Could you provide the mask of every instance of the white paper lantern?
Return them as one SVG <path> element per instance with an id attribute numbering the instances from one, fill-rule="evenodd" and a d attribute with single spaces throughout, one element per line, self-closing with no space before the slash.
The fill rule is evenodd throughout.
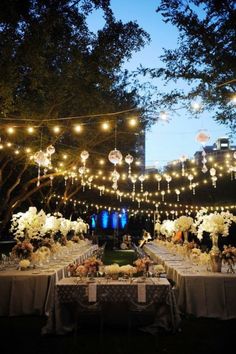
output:
<path id="1" fill-rule="evenodd" d="M 88 159 L 89 155 L 88 151 L 84 150 L 83 150 L 80 155 L 82 161 L 84 162 Z"/>
<path id="2" fill-rule="evenodd" d="M 110 152 L 108 156 L 109 161 L 116 166 L 117 164 L 121 162 L 123 157 L 120 151 L 116 149 L 115 149 L 111 151 Z"/>
<path id="3" fill-rule="evenodd" d="M 211 137 L 207 134 L 206 130 L 201 130 L 201 132 L 200 130 L 196 136 L 196 141 L 202 144 L 205 144 L 210 138 Z"/>

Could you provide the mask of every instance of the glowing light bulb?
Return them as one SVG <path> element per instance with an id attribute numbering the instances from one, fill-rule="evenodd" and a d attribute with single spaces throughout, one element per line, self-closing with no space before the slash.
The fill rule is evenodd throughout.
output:
<path id="1" fill-rule="evenodd" d="M 58 126 L 54 126 L 53 129 L 54 134 L 55 133 L 59 133 L 60 131 L 60 127 Z"/>
<path id="2" fill-rule="evenodd" d="M 74 130 L 76 133 L 80 133 L 82 130 L 82 129 L 81 125 L 76 125 L 74 126 Z"/>
<path id="3" fill-rule="evenodd" d="M 15 130 L 13 127 L 9 127 L 7 130 L 7 133 L 10 134 L 14 134 Z"/>

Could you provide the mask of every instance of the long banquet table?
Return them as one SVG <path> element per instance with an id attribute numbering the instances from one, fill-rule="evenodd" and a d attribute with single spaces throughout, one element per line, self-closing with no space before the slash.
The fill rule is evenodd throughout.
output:
<path id="1" fill-rule="evenodd" d="M 81 302 L 93 302 L 100 301 L 103 294 L 106 294 L 106 301 L 114 304 L 129 301 L 129 299 L 136 303 L 149 304 L 155 297 L 155 302 L 158 303 L 158 309 L 155 315 L 156 322 L 149 329 L 153 331 L 160 327 L 168 331 L 175 332 L 180 323 L 180 318 L 175 299 L 171 286 L 167 279 L 163 278 L 148 278 L 144 281 L 139 278 L 134 278 L 132 283 L 124 279 L 114 280 L 108 280 L 104 278 L 98 278 L 92 283 L 86 282 L 82 283 L 78 283 L 75 277 L 65 278 L 59 281 L 56 286 L 55 315 L 55 320 L 53 332 L 59 334 L 64 334 L 73 330 L 75 322 L 74 313 L 75 308 L 74 306 L 76 301 L 75 294 Z M 111 313 L 113 307 L 111 305 Z"/>
<path id="2" fill-rule="evenodd" d="M 57 260 L 53 263 L 48 264 L 48 266 L 43 268 L 39 268 L 21 271 L 16 269 L 16 267 L 8 267 L 0 272 L 0 316 L 12 316 L 35 315 L 44 315 L 49 316 L 51 310 L 54 302 L 54 298 L 55 286 L 57 282 L 65 277 L 67 265 L 76 260 L 81 261 L 90 256 L 97 249 L 97 245 L 93 245 L 89 244 L 78 248 L 63 259 Z"/>
<path id="3" fill-rule="evenodd" d="M 182 255 L 172 253 L 168 248 L 161 245 L 154 241 L 147 244 L 144 247 L 145 252 L 155 261 L 162 264 L 165 268 L 168 278 L 172 279 L 176 284 L 177 290 L 177 303 L 181 312 L 199 317 L 206 317 L 227 320 L 236 318 L 236 274 L 229 274 L 224 267 L 221 273 L 214 273 L 207 271 L 206 267 L 197 266 L 188 260 L 185 260 Z"/>

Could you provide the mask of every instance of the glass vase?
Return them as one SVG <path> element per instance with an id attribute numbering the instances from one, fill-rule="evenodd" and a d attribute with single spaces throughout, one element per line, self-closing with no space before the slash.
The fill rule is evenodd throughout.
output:
<path id="1" fill-rule="evenodd" d="M 215 233 L 211 235 L 212 243 L 212 247 L 210 251 L 210 260 L 212 272 L 221 272 L 222 264 L 222 257 L 221 252 L 218 246 L 218 236 L 220 236 L 216 233 Z"/>
<path id="2" fill-rule="evenodd" d="M 188 231 L 183 231 L 184 240 L 184 244 L 187 244 L 188 242 Z"/>

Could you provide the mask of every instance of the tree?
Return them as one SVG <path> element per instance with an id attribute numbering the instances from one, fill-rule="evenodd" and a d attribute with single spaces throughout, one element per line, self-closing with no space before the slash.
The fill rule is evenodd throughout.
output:
<path id="1" fill-rule="evenodd" d="M 61 154 L 69 152 L 69 160 L 65 172 L 80 161 L 80 152 L 84 149 L 99 156 L 105 156 L 114 145 L 114 127 L 117 126 L 118 143 L 126 149 L 130 148 L 134 150 L 137 142 L 137 135 L 127 135 L 126 121 L 127 115 L 108 115 L 107 118 L 113 126 L 113 131 L 104 135 L 96 124 L 104 119 L 103 114 L 120 111 L 132 111 L 139 114 L 141 128 L 146 124 L 145 109 L 135 87 L 131 87 L 129 73 L 120 71 L 123 62 L 131 57 L 132 53 L 139 50 L 149 39 L 149 35 L 134 22 L 123 23 L 115 19 L 111 9 L 109 0 L 81 0 L 77 1 L 61 0 L 3 0 L 0 4 L 0 111 L 2 143 L 5 147 L 9 137 L 5 131 L 8 124 L 18 127 L 18 134 L 14 139 L 13 146 L 22 146 L 21 151 L 30 143 L 34 152 L 45 148 L 52 143 Z M 6 148 L 1 151 L 0 169 L 2 186 L 1 190 L 2 196 L 5 200 L 5 208 L 0 208 L 0 217 L 4 220 L 3 225 L 7 224 L 11 215 L 23 202 L 34 203 L 42 192 L 45 185 L 50 186 L 49 176 L 41 178 L 44 183 L 37 187 L 35 183 L 35 178 L 28 168 L 32 160 L 20 158 L 23 162 L 18 165 L 19 157 L 11 157 Z M 94 34 L 90 29 L 87 22 L 88 16 L 95 10 L 102 10 L 105 23 L 103 27 Z M 79 123 L 85 128 L 86 134 L 81 134 L 79 139 L 71 133 L 75 123 Z M 31 139 L 24 132 L 28 125 L 34 126 L 37 132 Z M 60 125 L 61 131 L 59 135 L 52 135 L 51 129 L 55 122 Z M 52 174 L 58 175 L 55 169 Z"/>
<path id="2" fill-rule="evenodd" d="M 234 131 L 236 130 L 235 105 L 231 100 L 236 95 L 236 5 L 234 0 L 224 0 L 220 1 L 214 0 L 161 0 L 157 12 L 160 12 L 163 17 L 165 22 L 176 26 L 179 31 L 178 46 L 176 49 L 172 50 L 165 49 L 164 53 L 161 58 L 165 66 L 161 68 L 150 70 L 152 77 L 160 77 L 167 81 L 175 82 L 178 86 L 179 81 L 183 80 L 189 85 L 189 89 L 185 91 L 178 89 L 160 95 L 157 102 L 158 104 L 175 110 L 181 103 L 188 108 L 195 99 L 201 98 L 206 109 L 212 110 L 215 120 L 219 122 L 227 125 Z"/>

